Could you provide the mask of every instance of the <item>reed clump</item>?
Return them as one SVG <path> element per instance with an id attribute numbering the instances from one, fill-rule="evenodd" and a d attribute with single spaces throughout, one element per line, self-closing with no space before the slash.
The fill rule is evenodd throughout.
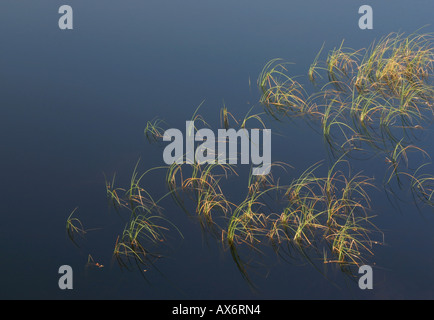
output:
<path id="1" fill-rule="evenodd" d="M 328 53 L 325 60 L 321 60 L 324 45 L 316 56 L 308 71 L 308 78 L 320 91 L 309 94 L 299 78 L 288 75 L 289 64 L 279 59 L 270 60 L 257 78 L 265 113 L 278 120 L 285 118 L 302 117 L 319 124 L 324 140 L 333 152 L 338 152 L 342 156 L 323 175 L 319 174 L 320 164 L 313 165 L 287 185 L 283 184 L 271 174 L 264 176 L 249 176 L 244 198 L 240 200 L 229 197 L 223 186 L 230 177 L 239 176 L 238 170 L 231 164 L 193 162 L 187 166 L 175 163 L 165 167 L 168 196 L 191 217 L 196 218 L 203 231 L 221 240 L 224 247 L 228 248 L 237 267 L 245 278 L 250 281 L 245 262 L 240 253 L 241 246 L 261 254 L 261 247 L 269 242 L 278 254 L 297 252 L 314 264 L 318 261 L 336 264 L 346 270 L 364 263 L 367 254 L 373 255 L 372 246 L 381 242 L 372 239 L 378 231 L 372 221 L 370 200 L 367 190 L 375 186 L 373 180 L 361 174 L 348 174 L 337 168 L 344 163 L 343 158 L 353 151 L 364 151 L 369 147 L 384 153 L 389 169 L 384 183 L 389 184 L 394 176 L 399 180 L 403 174 L 412 177 L 413 192 L 427 203 L 432 203 L 433 185 L 431 176 L 405 173 L 400 167 L 407 164 L 407 155 L 411 150 L 425 152 L 407 141 L 408 131 L 421 129 L 424 122 L 433 114 L 433 101 L 432 70 L 434 58 L 430 36 L 392 34 L 364 49 L 356 50 L 346 47 L 343 42 Z M 160 256 L 152 250 L 165 240 L 171 224 L 162 214 L 162 207 L 140 183 L 149 170 L 142 175 L 138 175 L 136 166 L 128 189 L 114 188 L 115 180 L 106 183 L 109 202 L 119 211 L 129 211 L 129 219 L 121 235 L 117 238 L 114 254 L 120 265 L 127 267 L 133 263 L 145 265 Z M 221 128 L 237 127 L 243 129 L 255 122 L 266 129 L 263 113 L 254 113 L 251 108 L 239 121 L 224 105 L 220 112 Z M 163 138 L 162 119 L 147 122 L 144 135 L 151 143 Z M 196 125 L 210 126 L 199 113 L 202 102 L 191 117 Z M 194 132 L 186 132 L 190 138 Z M 274 167 L 283 165 L 274 163 Z M 319 86 L 320 81 L 327 81 Z"/>
<path id="2" fill-rule="evenodd" d="M 216 215 L 225 217 L 232 211 L 233 205 L 225 196 L 220 186 L 220 180 L 232 174 L 237 174 L 233 166 L 224 164 L 211 164 L 201 165 L 197 163 L 192 165 L 192 174 L 181 183 L 181 190 L 189 194 L 193 200 L 196 206 L 195 211 L 197 217 L 203 229 L 208 229 L 212 234 L 217 235 L 220 233 L 220 228 L 214 217 Z"/>
<path id="3" fill-rule="evenodd" d="M 130 181 L 130 185 L 128 189 L 124 188 L 115 187 L 115 175 L 109 183 L 106 179 L 106 189 L 109 202 L 118 212 L 125 212 L 128 220 L 121 235 L 117 237 L 113 255 L 120 266 L 128 268 L 132 265 L 147 265 L 152 264 L 155 259 L 160 257 L 159 253 L 154 252 L 166 239 L 166 235 L 172 227 L 179 231 L 162 213 L 162 207 L 158 204 L 160 200 L 155 200 L 147 190 L 142 185 L 142 179 L 151 171 L 160 168 L 152 168 L 139 176 L 137 169 L 139 162 L 135 167 Z"/>
<path id="4" fill-rule="evenodd" d="M 403 137 L 408 138 L 414 132 L 420 131 L 428 120 L 432 119 L 434 103 L 433 69 L 434 63 L 434 49 L 431 35 L 392 33 L 364 49 L 355 50 L 344 46 L 344 42 L 338 47 L 331 50 L 324 61 L 320 59 L 324 46 L 319 51 L 308 71 L 308 79 L 317 86 L 319 79 L 329 81 L 322 84 L 319 91 L 308 95 L 302 85 L 289 75 L 285 63 L 278 59 L 272 60 L 266 64 L 258 79 L 262 103 L 267 111 L 274 117 L 282 118 L 287 116 L 306 115 L 316 115 L 322 124 L 325 140 L 336 150 L 347 151 L 352 149 L 362 150 L 360 145 L 365 144 L 376 149 L 384 150 L 393 145 Z"/>
<path id="5" fill-rule="evenodd" d="M 244 198 L 240 200 L 230 198 L 223 186 L 229 177 L 240 176 L 234 165 L 217 163 L 193 163 L 187 166 L 175 163 L 165 167 L 168 196 L 191 217 L 196 217 L 203 231 L 221 239 L 225 248 L 229 248 L 232 258 L 245 278 L 249 279 L 246 266 L 239 249 L 245 247 L 259 253 L 263 245 L 270 243 L 276 252 L 291 254 L 295 251 L 312 262 L 334 263 L 345 269 L 364 263 L 366 254 L 373 254 L 372 247 L 381 242 L 372 240 L 372 234 L 378 231 L 372 221 L 370 200 L 367 189 L 374 187 L 373 179 L 360 174 L 352 175 L 337 169 L 343 162 L 343 156 L 354 150 L 364 151 L 367 146 L 388 153 L 389 173 L 385 180 L 386 184 L 403 174 L 399 167 L 407 163 L 407 153 L 411 150 L 424 151 L 398 137 L 399 133 L 406 135 L 407 130 L 418 130 L 433 111 L 433 91 L 432 82 L 433 53 L 430 36 L 391 34 L 366 49 L 354 50 L 343 44 L 329 52 L 325 61 L 321 61 L 322 47 L 308 71 L 308 77 L 318 89 L 319 80 L 327 82 L 321 86 L 319 91 L 309 94 L 299 79 L 288 74 L 289 64 L 279 59 L 272 60 L 265 65 L 257 80 L 266 114 L 278 120 L 295 117 L 304 117 L 319 124 L 325 141 L 334 150 L 344 155 L 327 170 L 325 175 L 318 174 L 321 164 L 313 165 L 287 185 L 283 184 L 271 174 L 264 176 L 249 176 Z M 163 242 L 171 224 L 162 214 L 162 207 L 140 183 L 146 174 L 138 175 L 136 166 L 128 189 L 114 188 L 115 176 L 106 186 L 109 201 L 117 210 L 129 211 L 129 219 L 121 235 L 117 238 L 114 254 L 121 266 L 129 266 L 133 262 L 144 265 L 160 256 L 151 249 Z M 221 126 L 226 129 L 236 126 L 243 129 L 255 122 L 266 129 L 263 113 L 253 113 L 251 108 L 239 121 L 224 105 L 220 112 Z M 421 198 L 430 204 L 433 192 L 431 176 L 414 174 L 412 182 L 413 188 Z M 163 138 L 162 120 L 153 120 L 146 125 L 145 136 L 151 143 Z M 202 102 L 191 117 L 195 124 L 209 125 L 198 112 Z M 188 138 L 194 132 L 187 132 Z"/>
<path id="6" fill-rule="evenodd" d="M 308 251 L 324 254 L 326 248 L 333 258 L 324 259 L 324 263 L 336 263 L 342 267 L 358 266 L 362 263 L 366 253 L 372 254 L 372 245 L 379 242 L 371 240 L 370 234 L 376 229 L 371 221 L 372 217 L 368 215 L 370 208 L 370 200 L 366 189 L 374 186 L 372 179 L 358 174 L 352 177 L 347 176 L 336 168 L 340 161 L 337 161 L 329 170 L 325 177 L 318 176 L 316 172 L 320 166 L 320 163 L 309 168 L 299 177 L 293 180 L 289 186 L 285 187 L 285 196 L 287 204 L 281 213 L 273 215 L 268 235 L 276 250 L 285 250 L 289 253 L 294 249 L 306 256 Z"/>
<path id="7" fill-rule="evenodd" d="M 421 129 L 425 121 L 432 118 L 433 108 L 433 74 L 434 48 L 432 44 L 432 35 L 408 35 L 393 33 L 372 44 L 369 48 L 363 50 L 364 54 L 359 51 L 355 51 L 350 55 L 351 59 L 341 55 L 340 50 L 335 50 L 330 53 L 326 63 L 328 74 L 339 94 L 347 98 L 348 103 L 342 104 L 348 109 L 356 130 L 369 141 L 382 140 L 386 139 L 394 144 L 400 140 L 395 135 L 400 131 L 406 134 L 413 129 Z M 342 89 L 342 83 L 346 83 L 348 94 Z"/>
<path id="8" fill-rule="evenodd" d="M 317 106 L 309 101 L 307 93 L 302 85 L 295 78 L 289 76 L 287 67 L 289 64 L 284 62 L 280 59 L 273 59 L 266 64 L 263 69 L 258 78 L 258 85 L 261 91 L 260 103 L 264 105 L 267 113 L 276 119 L 289 116 L 315 115 L 317 110 Z"/>
<path id="9" fill-rule="evenodd" d="M 366 48 L 356 50 L 345 46 L 344 42 L 324 55 L 324 44 L 308 70 L 307 76 L 317 90 L 308 95 L 299 81 L 296 86 L 289 79 L 295 79 L 287 73 L 286 64 L 279 59 L 272 60 L 266 64 L 258 79 L 263 106 L 267 112 L 276 100 L 280 111 L 271 114 L 279 118 L 296 116 L 291 110 L 313 110 L 311 113 L 300 112 L 309 123 L 314 123 L 319 127 L 327 147 L 333 157 L 345 154 L 349 157 L 365 157 L 371 155 L 383 157 L 388 165 L 385 171 L 384 185 L 390 189 L 392 180 L 395 177 L 399 187 L 403 186 L 402 177 L 406 176 L 412 181 L 411 185 L 421 192 L 417 198 L 426 200 L 429 196 L 414 175 L 414 170 L 408 167 L 407 152 L 416 151 L 426 156 L 426 152 L 416 145 L 422 134 L 425 127 L 433 121 L 434 103 L 434 55 L 433 36 L 429 34 L 416 34 L 392 33 L 374 42 Z M 283 99 L 284 96 L 292 97 L 296 92 L 298 99 Z"/>
<path id="10" fill-rule="evenodd" d="M 382 242 L 374 239 L 382 233 L 374 226 L 368 190 L 375 187 L 373 179 L 360 173 L 353 175 L 348 165 L 348 173 L 339 167 L 348 163 L 342 159 L 354 151 L 365 151 L 369 148 L 382 152 L 388 167 L 384 181 L 385 185 L 391 184 L 394 177 L 402 187 L 402 176 L 409 178 L 414 196 L 429 205 L 434 206 L 434 176 L 422 172 L 423 165 L 413 172 L 408 172 L 408 155 L 412 150 L 427 156 L 425 151 L 411 143 L 411 133 L 421 130 L 425 122 L 432 117 L 434 102 L 433 72 L 434 52 L 431 35 L 418 35 L 390 34 L 365 49 L 356 50 L 345 46 L 343 42 L 328 53 L 325 60 L 321 60 L 323 45 L 306 74 L 318 92 L 309 93 L 299 78 L 288 75 L 289 64 L 280 59 L 273 59 L 265 65 L 257 80 L 265 112 L 253 113 L 253 106 L 239 121 L 224 105 L 220 112 L 221 127 L 245 129 L 253 123 L 265 129 L 264 113 L 279 121 L 285 118 L 301 117 L 318 124 L 324 140 L 334 155 L 341 155 L 324 173 L 322 163 L 316 163 L 297 176 L 282 184 L 282 176 L 275 178 L 274 169 L 289 167 L 283 163 L 272 163 L 273 171 L 266 175 L 253 176 L 251 171 L 243 188 L 242 199 L 238 199 L 224 188 L 232 178 L 242 176 L 235 165 L 210 161 L 204 163 L 194 162 L 187 165 L 174 163 L 164 167 L 156 167 L 139 174 L 137 162 L 127 188 L 116 187 L 116 174 L 110 181 L 106 179 L 106 192 L 109 203 L 127 223 L 116 240 L 113 256 L 121 267 L 139 266 L 141 270 L 161 257 L 160 250 L 172 228 L 182 235 L 179 229 L 163 215 L 162 199 L 170 198 L 184 211 L 199 222 L 202 230 L 220 240 L 224 248 L 229 250 L 232 258 L 243 277 L 250 282 L 246 263 L 241 254 L 241 247 L 260 254 L 267 243 L 281 256 L 298 254 L 316 266 L 318 262 L 335 264 L 347 271 L 366 262 L 366 255 L 373 255 L 373 246 Z M 156 169 L 164 169 L 168 192 L 156 200 L 143 185 L 146 176 Z M 155 119 L 146 124 L 144 135 L 149 142 L 158 142 L 164 137 L 163 120 Z M 66 221 L 67 235 L 73 240 L 75 235 L 83 235 L 85 231 L 80 220 L 74 217 L 75 208 Z M 196 126 L 185 133 L 190 139 L 199 125 L 210 126 L 199 113 L 203 101 L 191 117 Z"/>
<path id="11" fill-rule="evenodd" d="M 295 249 L 305 258 L 312 262 L 316 259 L 326 263 L 334 263 L 344 268 L 360 264 L 367 253 L 372 254 L 372 245 L 377 242 L 371 240 L 370 235 L 374 226 L 369 215 L 370 201 L 366 189 L 373 185 L 371 180 L 361 175 L 349 176 L 335 169 L 343 160 L 338 160 L 323 178 L 317 174 L 318 164 L 311 167 L 288 185 L 280 185 L 280 177 L 276 180 L 271 172 L 264 176 L 253 176 L 250 171 L 244 199 L 238 200 L 228 197 L 222 185 L 231 177 L 238 177 L 239 173 L 234 165 L 211 162 L 201 163 L 195 162 L 188 165 L 173 163 L 166 168 L 166 184 L 168 191 L 175 203 L 191 217 L 197 219 L 203 232 L 221 240 L 224 247 L 228 249 L 237 267 L 245 279 L 251 284 L 247 269 L 248 264 L 241 254 L 246 249 L 261 255 L 264 246 L 269 242 L 278 253 L 293 251 L 288 248 Z M 149 255 L 137 235 L 144 231 L 148 241 L 154 243 L 159 241 L 161 229 L 155 224 L 145 219 L 143 215 L 135 215 L 118 241 L 116 254 L 137 258 Z M 123 190 L 108 190 L 110 202 L 119 207 L 122 203 L 117 195 L 122 191 L 127 195 L 128 206 L 132 212 L 139 210 L 149 214 L 158 207 L 148 193 L 138 187 L 141 178 L 134 174 L 129 191 Z M 287 115 L 291 112 L 299 114 L 314 110 L 318 116 L 318 108 L 295 109 L 296 98 L 281 97 L 278 91 L 291 86 L 292 94 L 302 95 L 294 81 L 287 78 L 283 86 L 273 87 L 271 91 L 265 91 L 270 109 L 265 112 L 276 115 L 280 113 Z M 344 120 L 342 107 L 342 114 L 335 114 L 335 104 L 342 103 L 336 94 L 323 114 L 323 128 L 326 137 L 331 132 L 330 127 L 340 126 L 343 133 L 351 127 Z M 251 108 L 239 122 L 225 106 L 221 110 L 221 126 L 227 128 L 231 126 L 230 121 L 241 128 L 246 128 L 254 119 L 262 128 L 266 127 L 261 113 L 253 113 Z M 269 64 L 264 70 L 261 83 L 276 85 L 278 76 L 282 76 L 281 68 L 285 67 L 275 60 L 276 65 Z M 207 126 L 205 119 L 196 110 L 192 118 Z M 273 163 L 272 167 L 286 170 L 287 165 L 283 163 Z M 283 100 L 294 108 L 285 109 L 280 105 Z M 330 91 L 325 94 L 331 96 L 335 94 Z"/>

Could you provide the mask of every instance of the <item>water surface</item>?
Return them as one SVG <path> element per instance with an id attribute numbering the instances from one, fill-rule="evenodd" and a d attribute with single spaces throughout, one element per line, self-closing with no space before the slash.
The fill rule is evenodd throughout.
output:
<path id="1" fill-rule="evenodd" d="M 114 244 L 125 223 L 107 205 L 103 172 L 110 175 L 117 171 L 119 184 L 127 183 L 137 159 L 141 158 L 141 168 L 162 165 L 162 148 L 147 144 L 142 133 L 146 122 L 157 116 L 163 118 L 174 128 L 182 128 L 200 103 L 205 99 L 201 112 L 216 128 L 219 120 L 218 113 L 224 102 L 232 112 L 242 115 L 260 98 L 255 82 L 265 63 L 277 57 L 296 63 L 289 72 L 304 75 L 322 44 L 330 50 L 344 39 L 349 47 L 362 48 L 390 32 L 412 32 L 426 25 L 424 33 L 434 32 L 432 24 L 433 1 L 429 1 L 381 3 L 358 1 L 188 1 L 74 1 L 74 31 L 62 31 L 57 28 L 58 7 L 63 4 L 57 1 L 21 1 L 3 0 L 0 5 L 0 60 L 1 214 L 0 235 L 3 257 L 0 266 L 1 284 L 0 297 L 4 299 L 84 298 L 109 299 L 249 299 L 434 298 L 433 210 L 418 212 L 412 203 L 402 203 L 400 212 L 390 205 L 382 192 L 371 194 L 377 226 L 385 232 L 385 245 L 377 247 L 369 263 L 374 264 L 374 290 L 363 291 L 331 267 L 328 280 L 308 264 L 292 264 L 279 260 L 268 251 L 262 266 L 251 273 L 258 290 L 253 292 L 240 275 L 228 252 L 209 239 L 205 241 L 199 226 L 174 205 L 167 204 L 165 212 L 182 231 L 186 239 L 182 241 L 174 235 L 169 256 L 158 262 L 159 272 L 151 269 L 146 272 L 149 284 L 137 272 L 122 271 L 112 259 Z M 295 124 L 272 124 L 287 136 L 273 138 L 273 159 L 288 162 L 300 173 L 308 165 L 325 158 L 325 148 L 321 136 L 299 121 Z M 88 233 L 77 249 L 65 235 L 65 218 L 78 206 L 77 214 L 87 228 L 99 228 Z M 58 267 L 64 264 L 72 265 L 74 272 L 74 289 L 69 291 L 58 290 Z M 363 4 L 371 4 L 374 10 L 374 29 L 362 31 L 358 27 L 358 7 Z M 383 167 L 372 161 L 353 165 L 380 179 Z M 431 137 L 434 132 L 430 127 L 420 145 L 431 155 L 434 151 Z M 155 193 L 165 193 L 163 179 L 147 181 Z M 84 268 L 89 254 L 104 264 L 104 268 Z"/>

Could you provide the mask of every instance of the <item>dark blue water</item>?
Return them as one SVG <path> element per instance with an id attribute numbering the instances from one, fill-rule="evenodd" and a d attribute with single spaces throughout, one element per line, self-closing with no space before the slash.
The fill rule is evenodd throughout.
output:
<path id="1" fill-rule="evenodd" d="M 0 4 L 0 64 L 1 210 L 0 239 L 2 256 L 0 266 L 0 297 L 4 299 L 82 298 L 87 299 L 287 299 L 358 298 L 379 299 L 434 298 L 433 211 L 424 209 L 420 214 L 412 203 L 400 203 L 401 211 L 393 207 L 382 192 L 372 191 L 371 196 L 376 225 L 385 233 L 385 244 L 374 248 L 375 255 L 368 262 L 374 266 L 374 289 L 362 291 L 339 271 L 329 267 L 328 279 L 302 259 L 293 264 L 278 259 L 268 250 L 251 274 L 257 290 L 253 292 L 240 274 L 230 256 L 216 241 L 203 235 L 197 222 L 190 219 L 175 205 L 167 203 L 165 214 L 182 230 L 184 240 L 174 233 L 165 257 L 157 262 L 159 270 L 147 269 L 145 281 L 139 272 L 121 270 L 112 257 L 115 242 L 125 223 L 107 204 L 103 174 L 111 175 L 116 172 L 120 186 L 127 184 L 137 160 L 141 157 L 140 170 L 163 164 L 162 147 L 148 144 L 142 135 L 146 122 L 156 117 L 164 118 L 173 128 L 183 128 L 199 104 L 205 99 L 201 112 L 214 128 L 218 128 L 219 112 L 224 102 L 230 111 L 241 116 L 258 103 L 259 95 L 256 80 L 265 63 L 277 57 L 296 63 L 289 72 L 296 74 L 306 74 L 309 65 L 324 42 L 327 49 L 338 46 L 344 38 L 348 47 L 365 48 L 375 39 L 396 31 L 412 32 L 426 25 L 424 32 L 433 32 L 433 1 L 366 2 L 362 1 L 138 1 L 74 1 L 70 3 L 74 10 L 74 30 L 62 31 L 58 28 L 58 9 L 65 1 L 24 1 L 3 0 Z M 290 163 L 298 174 L 312 164 L 327 157 L 322 137 L 302 122 L 295 124 L 274 124 L 287 138 L 273 137 L 273 159 Z M 89 231 L 77 249 L 66 236 L 65 220 L 75 207 L 79 207 L 77 215 Z M 358 29 L 358 7 L 370 3 L 374 10 L 374 30 Z M 58 268 L 66 263 L 74 269 L 74 289 L 63 291 L 58 288 Z M 382 180 L 384 164 L 358 162 L 355 167 Z M 153 193 L 163 195 L 165 191 L 162 177 L 149 175 L 145 182 Z M 432 156 L 434 150 L 431 127 L 420 145 Z M 85 268 L 89 253 L 105 268 Z"/>

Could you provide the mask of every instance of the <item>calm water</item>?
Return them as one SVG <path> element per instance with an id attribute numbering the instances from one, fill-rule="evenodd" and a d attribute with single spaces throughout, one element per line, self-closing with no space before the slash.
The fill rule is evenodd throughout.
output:
<path id="1" fill-rule="evenodd" d="M 395 31 L 411 32 L 433 22 L 434 1 L 367 2 L 363 1 L 154 1 L 73 1 L 74 31 L 62 31 L 57 27 L 58 9 L 65 1 L 2 0 L 0 4 L 0 61 L 1 213 L 0 238 L 2 257 L 0 265 L 0 299 L 84 298 L 105 299 L 277 299 L 366 298 L 370 299 L 403 298 L 434 298 L 433 212 L 426 209 L 421 215 L 411 203 L 400 204 L 401 212 L 392 207 L 381 191 L 371 193 L 376 225 L 385 233 L 385 245 L 374 248 L 375 256 L 368 261 L 374 266 L 374 290 L 363 291 L 331 267 L 328 273 L 329 281 L 307 263 L 292 264 L 279 260 L 268 252 L 252 275 L 258 291 L 252 291 L 240 275 L 229 254 L 211 239 L 204 238 L 198 225 L 173 204 L 167 203 L 165 213 L 183 232 L 185 239 L 173 236 L 168 256 L 157 263 L 160 273 L 150 268 L 146 273 L 149 284 L 137 272 L 121 270 L 112 258 L 114 244 L 125 223 L 107 205 L 103 175 L 117 172 L 119 185 L 128 183 L 134 164 L 141 158 L 141 169 L 162 165 L 162 148 L 145 143 L 143 132 L 146 122 L 158 116 L 165 119 L 171 127 L 182 128 L 201 101 L 206 99 L 201 112 L 216 129 L 223 100 L 229 110 L 242 116 L 260 97 L 255 85 L 257 77 L 266 62 L 277 57 L 296 63 L 290 72 L 304 75 L 323 42 L 328 50 L 346 40 L 347 45 L 356 48 L 366 47 L 375 39 Z M 290 163 L 298 173 L 309 165 L 326 157 L 322 137 L 301 122 L 277 126 L 286 138 L 273 137 L 273 159 Z M 78 206 L 77 215 L 87 228 L 98 229 L 88 233 L 77 249 L 65 235 L 65 221 L 70 212 Z M 358 7 L 363 4 L 371 4 L 374 10 L 374 29 L 363 31 L 358 28 Z M 72 266 L 74 273 L 74 290 L 63 291 L 58 288 L 58 267 L 65 264 Z M 364 173 L 383 179 L 383 167 L 373 161 L 354 164 L 357 169 L 369 169 Z M 163 180 L 150 178 L 145 182 L 157 195 L 165 192 Z M 432 156 L 434 150 L 431 127 L 420 145 Z M 84 267 L 89 253 L 105 267 L 100 269 Z M 423 28 L 424 32 L 434 32 L 434 25 Z"/>

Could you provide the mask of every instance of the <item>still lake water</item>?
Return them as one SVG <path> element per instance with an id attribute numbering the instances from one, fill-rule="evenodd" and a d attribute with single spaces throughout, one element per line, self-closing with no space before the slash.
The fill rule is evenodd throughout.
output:
<path id="1" fill-rule="evenodd" d="M 120 186 L 127 184 L 137 160 L 141 158 L 141 169 L 162 165 L 162 147 L 148 144 L 142 135 L 146 122 L 156 117 L 162 118 L 172 127 L 182 129 L 201 101 L 206 100 L 200 112 L 216 129 L 223 101 L 232 113 L 244 115 L 252 105 L 258 105 L 259 95 L 256 80 L 265 63 L 274 58 L 281 58 L 294 63 L 290 73 L 305 75 L 309 66 L 323 43 L 328 50 L 338 46 L 344 38 L 348 47 L 365 48 L 374 40 L 393 32 L 412 32 L 426 25 L 422 32 L 434 32 L 433 20 L 434 2 L 430 1 L 299 1 L 91 1 L 76 0 L 70 3 L 74 10 L 74 31 L 60 31 L 57 25 L 58 9 L 65 1 L 21 1 L 3 0 L 0 4 L 0 49 L 1 213 L 0 238 L 2 257 L 0 267 L 0 299 L 11 299 L 343 299 L 348 298 L 373 299 L 434 298 L 434 220 L 432 210 L 417 211 L 412 203 L 400 203 L 401 211 L 394 208 L 381 191 L 371 193 L 375 223 L 384 232 L 385 244 L 374 248 L 375 255 L 368 260 L 374 267 L 374 289 L 362 291 L 337 270 L 328 270 L 329 281 L 310 265 L 300 260 L 292 264 L 267 253 L 260 268 L 251 272 L 257 289 L 253 292 L 239 273 L 228 252 L 212 239 L 204 238 L 198 225 L 173 204 L 165 206 L 165 213 L 182 231 L 185 238 L 172 237 L 170 255 L 157 262 L 160 273 L 151 268 L 145 273 L 149 282 L 144 281 L 139 272 L 121 270 L 112 257 L 114 244 L 125 223 L 107 205 L 103 173 L 110 175 L 116 172 Z M 322 137 L 301 122 L 296 124 L 289 123 L 277 125 L 286 138 L 274 137 L 272 160 L 289 162 L 298 174 L 312 164 L 326 157 Z M 65 221 L 70 212 L 78 206 L 77 215 L 89 231 L 78 249 L 65 235 Z M 74 269 L 74 290 L 61 291 L 58 287 L 58 268 L 66 263 Z M 374 12 L 374 30 L 358 29 L 358 8 L 364 4 L 372 5 Z M 385 164 L 377 165 L 378 161 L 353 164 L 367 175 L 382 178 Z M 432 156 L 434 151 L 432 126 L 419 145 Z M 156 195 L 165 193 L 163 178 L 145 181 Z M 105 268 L 85 268 L 89 253 Z"/>

